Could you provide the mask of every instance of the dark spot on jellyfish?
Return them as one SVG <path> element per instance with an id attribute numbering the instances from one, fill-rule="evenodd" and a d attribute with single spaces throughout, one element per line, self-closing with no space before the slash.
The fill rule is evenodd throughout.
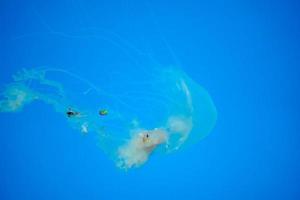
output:
<path id="1" fill-rule="evenodd" d="M 100 110 L 99 113 L 99 115 L 104 116 L 108 114 L 108 110 L 102 109 L 104 110 Z"/>
<path id="2" fill-rule="evenodd" d="M 142 139 L 143 143 L 145 143 L 149 141 L 149 134 L 147 132 L 146 135 L 144 135 Z"/>

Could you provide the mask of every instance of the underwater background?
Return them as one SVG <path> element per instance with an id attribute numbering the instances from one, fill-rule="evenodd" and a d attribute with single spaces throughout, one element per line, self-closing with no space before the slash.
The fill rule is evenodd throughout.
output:
<path id="1" fill-rule="evenodd" d="M 208 136 L 197 143 L 171 154 L 154 154 L 145 165 L 125 172 L 117 168 L 99 147 L 94 137 L 86 137 L 69 127 L 64 117 L 53 111 L 51 107 L 39 102 L 35 102 L 16 113 L 0 113 L 0 199 L 161 199 L 300 199 L 299 102 L 299 68 L 300 48 L 299 44 L 300 22 L 299 3 L 295 1 L 170 1 L 150 0 L 146 1 L 114 0 L 109 1 L 89 0 L 16 1 L 12 0 L 0 0 L 0 89 L 12 81 L 12 75 L 22 68 L 47 67 L 58 68 L 74 72 L 94 83 L 100 82 L 104 78 L 100 72 L 103 68 L 109 70 L 125 56 L 143 61 L 142 51 L 162 66 L 179 66 L 194 80 L 208 91 L 217 109 L 218 115 L 216 126 Z M 131 69 L 127 73 L 135 73 L 126 61 L 122 67 Z M 114 81 L 118 81 L 117 74 Z"/>

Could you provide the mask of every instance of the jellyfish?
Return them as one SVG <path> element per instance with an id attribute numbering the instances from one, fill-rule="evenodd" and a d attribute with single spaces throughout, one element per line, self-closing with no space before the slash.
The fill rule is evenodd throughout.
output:
<path id="1" fill-rule="evenodd" d="M 153 66 L 146 68 L 140 68 L 128 70 L 128 68 L 118 68 L 117 72 L 103 71 L 106 75 L 104 80 L 100 80 L 98 85 L 72 72 L 63 69 L 53 68 L 39 68 L 23 69 L 14 74 L 12 82 L 3 87 L 0 100 L 0 112 L 21 112 L 26 105 L 39 101 L 52 106 L 54 111 L 64 116 L 72 128 L 85 135 L 93 134 L 97 136 L 100 148 L 115 162 L 117 167 L 126 170 L 144 165 L 153 154 L 173 153 L 185 146 L 196 143 L 202 139 L 210 133 L 215 124 L 217 116 L 216 109 L 210 96 L 206 90 L 193 80 L 180 68 L 171 66 L 169 67 Z M 99 111 L 104 109 L 105 113 L 99 117 Z"/>

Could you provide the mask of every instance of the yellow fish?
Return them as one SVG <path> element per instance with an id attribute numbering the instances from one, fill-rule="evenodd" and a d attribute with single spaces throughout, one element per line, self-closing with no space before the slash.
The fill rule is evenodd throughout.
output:
<path id="1" fill-rule="evenodd" d="M 108 114 L 108 110 L 100 110 L 99 113 L 99 115 L 104 116 Z"/>

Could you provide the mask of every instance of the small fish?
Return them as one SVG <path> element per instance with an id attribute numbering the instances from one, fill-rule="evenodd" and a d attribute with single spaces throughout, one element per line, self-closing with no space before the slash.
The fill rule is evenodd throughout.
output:
<path id="1" fill-rule="evenodd" d="M 89 133 L 88 132 L 88 124 L 87 123 L 83 123 L 81 126 L 81 132 L 85 134 Z"/>
<path id="2" fill-rule="evenodd" d="M 108 114 L 108 110 L 100 110 L 99 113 L 99 115 L 104 116 Z"/>
<path id="3" fill-rule="evenodd" d="M 66 113 L 68 117 L 74 117 L 79 115 L 80 113 L 72 110 L 70 107 Z"/>

